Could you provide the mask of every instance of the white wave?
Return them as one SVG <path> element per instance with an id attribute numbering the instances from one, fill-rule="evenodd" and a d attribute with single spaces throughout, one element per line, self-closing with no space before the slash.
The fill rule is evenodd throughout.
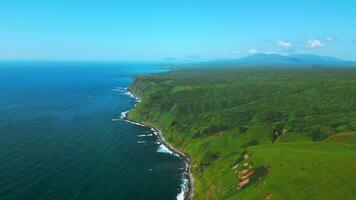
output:
<path id="1" fill-rule="evenodd" d="M 120 118 L 120 119 L 124 119 L 127 115 L 127 113 L 130 111 L 123 111 L 122 113 L 121 111 Z"/>
<path id="2" fill-rule="evenodd" d="M 128 91 L 124 93 L 126 95 L 132 98 L 136 99 L 137 97 L 133 95 L 130 91 Z"/>
<path id="3" fill-rule="evenodd" d="M 162 144 L 158 147 L 157 152 L 160 153 L 165 153 L 172 154 L 173 156 L 174 153 L 164 145 Z"/>
<path id="4" fill-rule="evenodd" d="M 111 89 L 112 91 L 117 92 L 123 92 L 127 91 L 127 88 L 123 87 L 118 87 Z"/>
<path id="5" fill-rule="evenodd" d="M 145 144 L 147 142 L 145 141 L 137 141 L 138 144 Z"/>
<path id="6" fill-rule="evenodd" d="M 124 94 L 134 99 L 135 99 L 136 103 L 140 103 L 141 101 L 142 100 L 138 97 L 133 95 L 130 91 L 126 91 Z"/>
<path id="7" fill-rule="evenodd" d="M 178 194 L 176 199 L 179 200 L 184 200 L 185 194 L 185 192 L 181 189 L 180 193 Z"/>
<path id="8" fill-rule="evenodd" d="M 189 168 L 188 163 L 186 163 L 185 168 L 180 168 L 183 169 L 184 169 L 184 173 L 182 175 L 181 185 L 180 183 L 181 190 L 180 192 L 177 196 L 176 199 L 179 200 L 184 200 L 186 195 L 188 195 L 189 189 L 189 181 L 188 176 L 189 178 L 189 171 L 188 173 Z"/>
<path id="9" fill-rule="evenodd" d="M 180 185 L 181 189 L 179 194 L 177 195 L 176 199 L 179 200 L 184 200 L 186 195 L 187 195 L 189 188 L 189 181 L 185 176 L 185 174 L 183 179 L 182 177 L 182 181 Z"/>
<path id="10" fill-rule="evenodd" d="M 138 137 L 150 137 L 154 135 L 152 134 L 142 134 L 138 135 Z"/>
<path id="11" fill-rule="evenodd" d="M 117 119 L 113 118 L 112 121 L 120 121 L 122 119 Z"/>
<path id="12" fill-rule="evenodd" d="M 126 122 L 136 125 L 144 127 L 148 127 L 146 125 L 139 123 L 128 120 L 125 120 Z"/>
<path id="13" fill-rule="evenodd" d="M 165 153 L 170 154 L 175 156 L 180 157 L 179 154 L 176 153 L 172 151 L 166 146 L 164 144 L 160 144 L 157 150 L 158 153 Z"/>
<path id="14" fill-rule="evenodd" d="M 151 131 L 152 131 L 154 135 L 158 136 L 158 131 L 156 129 L 152 128 L 151 127 Z"/>
<path id="15" fill-rule="evenodd" d="M 138 97 L 137 97 L 131 93 L 128 89 L 129 88 L 122 87 L 119 87 L 111 89 L 112 91 L 121 93 L 130 97 L 134 99 L 135 99 L 136 104 L 137 103 L 140 103 L 141 101 L 142 100 Z"/>

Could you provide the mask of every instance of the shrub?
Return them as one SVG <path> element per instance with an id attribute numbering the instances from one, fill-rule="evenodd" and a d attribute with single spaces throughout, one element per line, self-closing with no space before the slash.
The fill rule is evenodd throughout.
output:
<path id="1" fill-rule="evenodd" d="M 321 128 L 317 128 L 315 129 L 310 132 L 310 136 L 312 137 L 313 141 L 320 141 L 325 139 L 329 136 L 324 132 L 319 129 Z"/>
<path id="2" fill-rule="evenodd" d="M 252 140 L 251 140 L 244 144 L 243 147 L 246 148 L 250 146 L 253 146 L 258 145 L 258 141 L 254 139 Z"/>

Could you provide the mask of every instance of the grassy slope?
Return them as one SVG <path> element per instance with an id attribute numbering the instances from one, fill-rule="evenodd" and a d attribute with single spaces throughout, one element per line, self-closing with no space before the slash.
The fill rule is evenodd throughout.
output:
<path id="1" fill-rule="evenodd" d="M 129 116 L 134 119 L 149 122 L 161 128 L 167 140 L 188 154 L 193 159 L 193 171 L 196 181 L 196 190 L 195 199 L 263 199 L 272 194 L 272 199 L 353 199 L 356 195 L 356 133 L 352 132 L 356 130 L 356 70 L 284 69 L 218 69 L 193 70 L 193 69 L 139 77 L 131 87 L 132 91 L 144 100 Z M 249 166 L 257 172 L 250 177 L 250 183 L 241 189 L 236 189 L 240 181 L 238 173 Z M 249 155 L 247 159 L 242 158 L 245 154 Z"/>

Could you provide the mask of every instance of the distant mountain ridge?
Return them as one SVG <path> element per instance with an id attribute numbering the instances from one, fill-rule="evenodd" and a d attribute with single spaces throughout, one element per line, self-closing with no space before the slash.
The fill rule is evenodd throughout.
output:
<path id="1" fill-rule="evenodd" d="M 321 56 L 306 54 L 297 54 L 285 56 L 286 55 L 272 54 L 255 54 L 249 56 L 238 59 L 227 59 L 214 61 L 202 62 L 198 63 L 198 65 L 209 66 L 217 66 L 215 65 L 223 66 L 227 66 L 246 67 L 251 66 L 260 67 L 264 66 L 269 67 L 267 66 L 274 67 L 356 67 L 356 61 L 349 61 L 336 58 L 332 57 Z"/>

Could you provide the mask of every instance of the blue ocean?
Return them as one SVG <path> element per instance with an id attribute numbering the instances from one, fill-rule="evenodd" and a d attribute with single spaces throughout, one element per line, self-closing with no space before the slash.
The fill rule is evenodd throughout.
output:
<path id="1" fill-rule="evenodd" d="M 132 82 L 135 75 L 163 72 L 167 70 L 152 63 L 78 62 L 22 62 L 0 62 L 0 200 L 142 200 L 170 200 L 182 198 L 182 186 L 185 164 L 183 160 L 171 152 L 161 144 L 150 128 L 132 124 L 119 118 L 122 112 L 132 109 L 136 103 L 134 99 L 128 95 L 126 89 Z"/>

